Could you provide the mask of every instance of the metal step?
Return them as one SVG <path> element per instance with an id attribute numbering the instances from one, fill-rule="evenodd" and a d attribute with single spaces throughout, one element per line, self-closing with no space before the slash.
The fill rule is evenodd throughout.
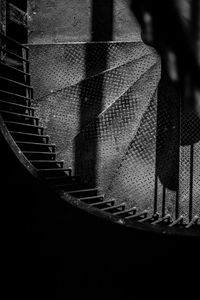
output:
<path id="1" fill-rule="evenodd" d="M 194 226 L 197 226 L 198 225 L 199 217 L 200 216 L 195 215 L 197 216 L 194 216 L 190 222 L 186 225 L 186 228 L 190 228 Z"/>
<path id="2" fill-rule="evenodd" d="M 117 212 L 113 214 L 113 215 L 121 217 L 126 217 L 131 215 L 136 214 L 137 209 L 135 208 L 137 207 L 132 207 L 132 208 L 122 211 Z"/>
<path id="3" fill-rule="evenodd" d="M 38 131 L 43 135 L 44 128 L 40 126 L 29 124 L 17 122 L 9 121 L 5 121 L 5 123 L 10 131 L 17 131 L 19 130 L 20 132 L 37 133 L 38 133 Z"/>
<path id="4" fill-rule="evenodd" d="M 25 105 L 20 104 L 7 101 L 0 100 L 0 108 L 6 108 L 6 110 L 9 109 L 9 112 L 11 110 L 15 112 L 19 112 L 17 111 L 23 112 L 28 111 L 33 116 L 35 110 L 34 109 L 34 108 L 29 107 Z"/>
<path id="5" fill-rule="evenodd" d="M 52 176 L 47 178 L 46 179 L 54 183 L 54 185 L 61 187 L 62 187 L 70 183 L 77 182 L 81 182 L 81 177 L 77 176 L 73 176 L 71 172 L 70 171 L 69 175 L 64 174 L 64 172 L 62 175 L 62 173 L 56 176 Z"/>
<path id="6" fill-rule="evenodd" d="M 90 188 L 92 186 L 88 186 L 90 185 L 85 183 L 79 182 L 70 182 L 69 184 L 59 185 L 56 184 L 55 186 L 59 188 L 67 193 L 69 192 L 67 191 L 74 190 L 78 190 Z"/>
<path id="7" fill-rule="evenodd" d="M 7 83 L 22 87 L 27 89 L 31 91 L 33 91 L 33 87 L 23 83 L 21 83 L 17 81 L 12 80 L 4 77 L 0 76 L 0 80 L 6 81 Z"/>
<path id="8" fill-rule="evenodd" d="M 10 92 L 5 90 L 0 89 L 0 99 L 3 100 L 7 101 L 8 100 L 10 102 L 20 104 L 23 102 L 26 105 L 30 106 L 30 101 L 31 103 L 32 98 L 25 96 L 15 93 Z"/>
<path id="9" fill-rule="evenodd" d="M 0 33 L 0 37 L 1 35 L 2 39 L 4 39 L 16 45 L 21 48 L 25 49 L 27 53 L 29 52 L 29 48 L 28 47 L 23 45 L 17 41 L 4 34 L 1 32 Z"/>
<path id="10" fill-rule="evenodd" d="M 92 207 L 95 207 L 100 209 L 108 207 L 114 206 L 115 200 L 105 200 L 107 201 L 102 201 L 94 203 L 91 204 Z"/>
<path id="11" fill-rule="evenodd" d="M 170 224 L 171 222 L 171 216 L 172 215 L 168 214 L 166 215 L 163 217 L 162 217 L 155 221 L 150 224 L 154 224 L 153 225 L 164 223 Z"/>
<path id="12" fill-rule="evenodd" d="M 147 216 L 148 211 L 146 210 L 143 211 L 135 214 L 133 214 L 124 218 L 127 220 L 136 220 L 146 218 Z"/>
<path id="13" fill-rule="evenodd" d="M 141 223 L 142 223 L 146 222 L 151 223 L 157 220 L 158 220 L 159 216 L 159 214 L 157 213 L 152 215 L 151 215 L 139 220 L 137 220 Z"/>
<path id="14" fill-rule="evenodd" d="M 13 137 L 15 139 L 22 141 L 31 141 L 33 142 L 45 140 L 45 143 L 48 143 L 50 137 L 47 135 L 34 134 L 30 133 L 14 131 L 10 131 L 10 133 Z"/>
<path id="15" fill-rule="evenodd" d="M 65 189 L 65 187 L 68 187 L 69 183 L 70 185 L 74 183 L 75 184 L 79 183 L 81 182 L 81 178 L 78 176 L 70 176 L 70 181 L 66 182 L 54 182 L 54 184 L 58 187 Z"/>
<path id="16" fill-rule="evenodd" d="M 122 204 L 111 206 L 106 208 L 100 209 L 105 212 L 114 213 L 118 211 L 124 210 L 126 205 L 125 203 L 120 203 Z"/>
<path id="17" fill-rule="evenodd" d="M 37 149 L 44 148 L 42 149 L 51 148 L 53 152 L 54 150 L 55 152 L 55 144 L 49 144 L 41 143 L 29 142 L 19 141 L 15 141 L 17 145 L 21 148 L 22 151 L 29 150 Z"/>
<path id="18" fill-rule="evenodd" d="M 24 155 L 30 160 L 30 159 L 34 159 L 39 158 L 37 159 L 41 158 L 39 159 L 46 158 L 51 158 L 55 159 L 56 158 L 56 154 L 58 153 L 54 152 L 50 152 L 52 151 L 48 152 L 34 151 L 23 151 Z"/>
<path id="19" fill-rule="evenodd" d="M 41 166 L 41 170 L 45 165 L 50 165 L 48 166 L 52 169 L 55 164 L 55 168 L 58 168 L 58 164 L 62 169 L 64 163 L 63 161 L 49 160 L 30 160 L 31 163 L 38 169 L 40 169 Z"/>
<path id="20" fill-rule="evenodd" d="M 66 175 L 71 176 L 71 169 L 60 168 L 56 168 L 50 169 L 51 168 L 46 169 L 48 168 L 42 168 L 44 169 L 39 169 L 38 172 L 42 173 L 44 177 L 47 177 L 47 179 L 51 179 L 53 177 L 58 175 L 59 173 L 62 176 Z"/>
<path id="21" fill-rule="evenodd" d="M 98 200 L 102 199 L 102 200 L 104 199 L 104 195 L 99 195 L 95 196 L 91 196 L 78 198 L 78 200 L 82 200 L 80 201 L 90 204 L 97 203 L 96 199 L 97 200 L 98 198 Z"/>
<path id="22" fill-rule="evenodd" d="M 182 217 L 184 216 L 181 216 L 179 217 L 173 221 L 173 222 L 169 224 L 169 227 L 173 227 L 178 225 L 180 225 L 178 226 L 183 225 L 184 218 Z"/>
<path id="23" fill-rule="evenodd" d="M 26 76 L 30 76 L 30 73 L 27 73 L 22 70 L 19 69 L 9 65 L 9 64 L 6 63 L 2 61 L 0 61 L 0 66 L 7 68 L 11 71 L 10 74 L 13 70 L 13 72 L 16 72 L 22 75 Z"/>
<path id="24" fill-rule="evenodd" d="M 17 58 L 15 59 L 22 61 L 20 62 L 24 62 L 28 64 L 29 64 L 29 60 L 28 60 L 25 58 L 16 54 L 17 53 L 14 53 L 6 49 L 1 46 L 0 45 L 0 50 L 4 53 L 8 54 L 8 56 L 12 56 L 13 58 Z"/>
<path id="25" fill-rule="evenodd" d="M 36 126 L 38 125 L 39 121 L 40 120 L 36 117 L 24 114 L 20 114 L 15 112 L 0 110 L 0 112 L 3 117 L 5 121 L 18 121 L 23 122 L 27 124 L 28 123 L 33 122 L 34 125 L 34 122 Z"/>
<path id="26" fill-rule="evenodd" d="M 70 190 L 69 189 L 68 194 L 70 194 L 75 197 L 79 198 L 89 196 L 96 196 L 98 193 L 98 189 L 96 188 L 88 188 L 90 189 L 85 188 L 87 189 L 74 190 Z"/>

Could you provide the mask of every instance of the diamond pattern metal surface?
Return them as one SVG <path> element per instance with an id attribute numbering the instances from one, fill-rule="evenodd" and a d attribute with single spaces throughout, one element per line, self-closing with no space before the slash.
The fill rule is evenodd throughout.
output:
<path id="1" fill-rule="evenodd" d="M 52 142 L 56 143 L 58 151 L 58 158 L 64 160 L 67 167 L 74 166 L 74 156 L 76 144 L 76 160 L 78 156 L 78 169 L 75 171 L 86 179 L 91 180 L 93 164 L 96 159 L 97 186 L 104 192 L 106 199 L 115 198 L 117 203 L 126 202 L 128 207 L 136 205 L 139 210 L 147 209 L 152 212 L 155 208 L 153 204 L 155 196 L 155 184 L 157 171 L 157 210 L 160 214 L 169 213 L 175 218 L 176 195 L 179 185 L 180 203 L 180 214 L 183 214 L 187 222 L 189 217 L 189 202 L 191 187 L 193 194 L 193 207 L 192 216 L 199 214 L 200 198 L 200 145 L 199 141 L 200 131 L 199 120 L 191 115 L 182 114 L 182 123 L 179 174 L 177 172 L 177 151 L 178 147 L 177 120 L 180 99 L 178 93 L 164 77 L 160 82 L 160 59 L 154 50 L 141 43 L 124 42 L 120 43 L 105 43 L 50 45 L 31 45 L 31 57 L 32 83 L 35 89 L 35 99 L 32 105 L 37 108 L 37 115 L 46 129 L 46 133 L 50 135 Z M 91 60 L 87 66 L 87 75 L 85 71 L 85 54 L 88 49 L 91 54 Z M 191 143 L 194 143 L 193 160 L 193 176 L 191 185 Z M 92 148 L 95 142 L 97 146 L 95 158 Z M 107 52 L 106 68 L 103 61 Z"/>

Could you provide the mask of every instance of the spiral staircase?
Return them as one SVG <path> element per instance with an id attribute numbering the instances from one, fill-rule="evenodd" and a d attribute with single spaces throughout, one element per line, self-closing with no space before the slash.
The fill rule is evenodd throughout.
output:
<path id="1" fill-rule="evenodd" d="M 180 204 L 176 196 L 172 197 L 176 204 L 171 213 L 167 212 L 165 195 L 166 191 L 158 181 L 158 176 L 155 171 L 147 183 L 147 187 L 134 194 L 133 188 L 145 183 L 144 174 L 148 174 L 152 170 L 152 166 L 146 172 L 140 174 L 141 160 L 137 161 L 139 153 L 137 147 L 141 148 L 143 141 L 148 147 L 148 141 L 153 139 L 156 146 L 156 119 L 151 117 L 155 113 L 157 89 L 160 78 L 160 63 L 157 54 L 151 49 L 139 43 L 129 44 L 130 56 L 123 57 L 126 61 L 117 65 L 111 62 L 106 72 L 100 65 L 99 70 L 94 70 L 95 63 L 91 63 L 91 72 L 87 78 L 82 78 L 81 70 L 73 79 L 70 72 L 61 82 L 61 86 L 56 91 L 55 87 L 48 93 L 39 89 L 38 80 L 39 66 L 44 58 L 38 57 L 38 62 L 34 61 L 38 50 L 30 45 L 32 67 L 29 66 L 29 48 L 16 39 L 10 37 L 2 30 L 1 37 L 0 116 L 0 124 L 2 137 L 19 161 L 31 175 L 57 198 L 61 199 L 71 207 L 73 214 L 72 218 L 78 218 L 80 211 L 86 212 L 86 216 L 90 221 L 89 228 L 102 220 L 104 230 L 109 230 L 109 225 L 116 232 L 122 228 L 128 228 L 131 237 L 131 230 L 140 232 L 157 233 L 172 236 L 199 237 L 199 203 L 197 198 L 194 206 L 190 203 L 183 207 L 183 213 L 187 215 L 186 219 L 179 208 Z M 64 111 L 62 119 L 66 112 L 71 113 L 70 106 L 76 98 L 76 91 L 81 89 L 88 90 L 103 78 L 104 83 L 108 82 L 106 88 L 110 92 L 105 93 L 105 102 L 98 111 L 98 96 L 95 92 L 97 112 L 90 110 L 84 121 L 82 131 L 74 127 L 74 121 L 63 124 L 58 122 L 53 124 L 53 133 L 51 128 L 52 116 L 49 122 L 48 116 L 49 106 L 52 112 Z M 95 137 L 91 133 L 95 123 L 105 123 L 105 127 L 99 135 L 99 146 L 103 152 L 108 139 L 101 137 L 109 131 L 109 126 L 113 126 L 117 137 L 109 146 L 109 151 L 117 157 L 113 169 L 110 165 L 102 174 L 101 164 L 107 165 L 106 152 L 100 157 L 101 161 L 97 167 L 98 171 L 97 183 L 93 182 L 92 175 L 88 169 L 90 158 L 90 149 L 84 146 L 83 140 Z M 107 116 L 117 114 L 127 110 L 128 102 L 133 95 L 141 101 L 135 102 L 135 107 L 128 107 L 128 113 L 132 109 L 136 109 L 138 118 L 133 127 L 126 128 L 125 132 L 117 131 L 119 118 L 114 124 L 106 124 Z M 74 164 L 72 156 L 73 146 L 61 151 L 59 147 L 63 145 L 62 140 L 62 126 L 69 126 L 70 132 L 66 139 L 68 144 L 73 138 L 78 144 L 78 156 L 82 162 L 75 171 L 70 167 Z M 119 184 L 122 177 L 127 181 L 133 169 L 136 171 L 127 188 L 130 195 L 125 198 Z M 30 71 L 31 67 L 35 72 L 33 76 L 33 82 L 37 87 L 36 96 L 34 100 Z M 117 144 L 124 152 L 114 153 Z M 115 46 L 111 45 L 114 58 L 117 54 Z M 75 108 L 73 115 L 77 120 L 79 115 Z M 155 192 L 155 185 L 161 189 L 161 194 Z M 37 46 L 46 58 L 48 53 L 41 51 L 42 45 Z M 152 163 L 144 155 L 143 160 L 148 164 Z M 124 76 L 124 86 L 118 81 Z M 84 97 L 90 99 L 90 95 L 84 91 Z M 111 87 L 114 79 L 118 82 L 116 86 Z M 133 121 L 125 117 L 127 125 Z M 141 201 L 129 201 L 134 198 L 137 200 L 138 194 Z M 146 136 L 142 135 L 146 128 L 149 128 L 149 132 L 145 132 Z M 142 93 L 138 95 L 137 91 L 142 88 Z M 70 79 L 66 87 L 66 77 Z M 153 85 L 149 91 L 149 81 Z M 133 72 L 140 66 L 137 74 Z M 153 166 L 157 165 L 153 157 Z M 76 61 L 77 69 L 81 66 Z M 58 142 L 58 146 L 50 141 Z M 123 135 L 120 142 L 119 134 Z M 157 151 L 155 146 L 152 153 Z M 54 102 L 51 106 L 52 96 Z M 70 99 L 70 93 L 74 96 Z M 122 106 L 126 101 L 126 107 Z M 88 109 L 87 105 L 82 109 Z M 131 170 L 127 171 L 131 164 Z M 162 202 L 158 202 L 160 196 Z M 144 182 L 140 183 L 143 177 Z M 135 159 L 136 163 L 131 163 Z M 108 181 L 112 177 L 112 182 Z M 81 229 L 81 224 L 77 226 Z"/>
<path id="2" fill-rule="evenodd" d="M 137 160 L 139 155 L 147 164 L 151 163 L 145 153 L 141 154 L 138 149 L 143 147 L 145 152 L 152 151 L 154 156 L 156 150 L 145 145 L 145 139 L 156 139 L 156 123 L 155 114 L 157 88 L 160 77 L 160 66 L 159 58 L 154 50 L 140 42 L 126 43 L 96 44 L 90 45 L 90 53 L 94 53 L 90 60 L 89 72 L 86 79 L 81 70 L 81 62 L 85 45 L 79 45 L 78 51 L 74 46 L 59 45 L 55 48 L 49 45 L 30 45 L 31 53 L 31 69 L 34 73 L 32 81 L 36 89 L 36 101 L 33 97 L 33 88 L 30 84 L 29 48 L 21 44 L 5 34 L 1 33 L 1 99 L 0 103 L 1 123 L 3 134 L 13 141 L 16 150 L 30 166 L 31 170 L 59 192 L 64 197 L 71 196 L 74 201 L 90 211 L 99 211 L 104 215 L 112 215 L 114 222 L 133 224 L 137 221 L 143 225 L 151 226 L 152 230 L 160 229 L 169 231 L 174 228 L 183 231 L 198 232 L 199 209 L 198 202 L 193 205 L 194 212 L 190 211 L 188 219 L 184 219 L 181 210 L 170 214 L 165 210 L 166 203 L 162 203 L 162 208 L 157 204 L 159 195 L 150 196 L 154 191 L 157 180 L 152 167 L 146 171 L 140 172 L 142 165 Z M 109 168 L 98 168 L 98 183 L 92 183 L 92 175 L 84 171 L 89 169 L 91 159 L 90 150 L 82 140 L 99 139 L 98 146 L 102 152 L 99 165 L 109 164 Z M 59 145 L 63 143 L 63 134 L 67 145 L 73 140 L 77 142 L 81 162 L 78 166 L 78 175 L 71 175 L 75 173 L 66 164 L 73 165 L 72 157 L 74 153 L 59 150 L 59 155 L 57 155 L 56 145 L 49 141 L 54 139 Z M 78 120 L 80 113 L 77 108 L 77 95 L 82 88 L 85 102 L 82 106 L 84 119 L 81 130 L 77 128 Z M 123 180 L 129 181 L 130 173 L 126 171 L 131 163 L 131 169 L 136 171 L 130 184 L 131 189 L 127 183 L 128 200 L 124 201 L 125 193 L 119 185 Z M 140 184 L 145 185 L 144 175 L 148 177 L 152 169 L 152 181 L 147 183 L 147 188 L 142 191 L 144 195 L 135 192 Z M 58 82 L 52 79 L 61 75 L 58 70 L 61 65 L 66 67 L 68 74 L 64 71 L 58 87 L 51 86 L 51 82 Z M 106 158 L 106 149 L 108 143 L 109 150 L 116 159 L 111 166 Z M 128 125 L 125 129 L 115 124 L 122 121 L 122 116 L 117 120 L 115 116 L 123 114 Z M 56 69 L 52 72 L 52 66 L 49 62 L 48 57 L 57 61 L 61 58 Z M 98 90 L 100 94 L 101 81 L 104 81 L 104 93 L 103 100 L 98 98 Z M 125 149 L 124 153 L 116 152 L 116 147 L 112 140 L 113 131 L 119 149 Z M 106 70 L 101 59 L 107 50 L 108 61 Z M 41 78 L 47 90 L 42 90 L 39 84 L 41 74 L 45 74 L 46 78 Z M 57 117 L 52 126 L 52 116 L 48 116 L 49 109 L 54 112 Z M 69 64 L 73 65 L 73 71 L 69 71 L 66 58 L 67 52 Z M 70 133 L 67 138 L 63 129 L 67 126 Z M 92 130 L 94 126 L 99 133 L 96 137 Z M 73 121 L 66 121 L 67 116 L 72 115 Z M 130 99 L 135 99 L 135 103 L 130 108 Z M 98 124 L 105 124 L 103 129 L 98 128 Z M 45 134 L 44 124 L 47 130 L 51 136 Z M 116 119 L 114 124 L 106 121 Z M 145 132 L 147 127 L 152 129 L 148 133 Z M 137 202 L 132 199 L 143 198 Z M 172 90 L 170 97 L 175 97 Z M 134 117 L 130 114 L 134 109 Z M 46 67 L 46 73 L 41 69 Z M 151 198 L 151 204 L 146 201 Z M 97 65 L 97 58 L 101 62 Z M 98 103 L 102 101 L 100 109 Z M 108 130 L 112 126 L 112 133 Z M 60 161 L 57 156 L 64 159 Z M 94 102 L 91 106 L 90 99 Z M 146 85 L 146 91 L 142 87 Z M 64 53 L 64 57 L 59 53 Z M 187 212 L 182 212 L 188 216 Z M 164 197 L 161 202 L 165 201 Z"/>

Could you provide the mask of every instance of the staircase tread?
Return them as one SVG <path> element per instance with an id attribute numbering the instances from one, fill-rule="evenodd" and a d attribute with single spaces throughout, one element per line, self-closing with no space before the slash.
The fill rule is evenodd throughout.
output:
<path id="1" fill-rule="evenodd" d="M 58 168 L 49 169 L 43 168 L 45 169 L 39 169 L 37 170 L 41 172 L 42 171 L 68 171 L 72 169 L 68 169 Z"/>
<path id="2" fill-rule="evenodd" d="M 136 207 L 135 207 L 122 211 L 114 213 L 114 215 L 118 215 L 122 214 L 122 215 L 127 213 L 136 212 Z"/>
<path id="3" fill-rule="evenodd" d="M 66 192 L 72 194 L 75 193 L 83 193 L 87 192 L 98 191 L 98 189 L 96 188 L 90 188 L 92 189 L 88 189 L 74 190 L 68 191 Z"/>
<path id="4" fill-rule="evenodd" d="M 28 154 L 35 154 L 50 155 L 57 155 L 57 153 L 55 152 L 49 152 L 35 151 L 22 151 L 23 153 Z"/>
<path id="5" fill-rule="evenodd" d="M 25 105 L 20 104 L 7 101 L 1 100 L 0 99 L 0 103 L 4 103 L 12 106 L 16 106 L 22 108 L 33 111 L 35 111 L 35 109 L 27 106 Z"/>
<path id="6" fill-rule="evenodd" d="M 28 89 L 33 90 L 33 87 L 26 84 L 21 83 L 17 81 L 9 79 L 10 78 L 6 78 L 2 76 L 0 76 L 0 79 L 10 82 L 11 82 L 18 85 L 22 86 Z"/>
<path id="7" fill-rule="evenodd" d="M 25 57 L 24 59 L 23 57 L 16 54 L 15 53 L 3 48 L 4 47 L 0 46 L 0 49 L 4 52 L 10 55 L 12 55 L 12 56 L 17 58 L 21 60 L 22 61 L 24 61 L 29 64 L 29 59 L 28 61 Z"/>
<path id="8" fill-rule="evenodd" d="M 116 205 L 105 208 L 101 209 L 104 211 L 108 211 L 116 208 L 125 207 L 126 204 L 125 203 L 121 203 L 121 204 Z"/>
<path id="9" fill-rule="evenodd" d="M 114 204 L 115 200 L 105 200 L 107 201 L 103 201 L 92 203 L 91 206 L 95 206 L 99 205 L 108 204 L 113 202 Z"/>
<path id="10" fill-rule="evenodd" d="M 155 225 L 163 222 L 164 221 L 169 219 L 170 222 L 171 218 L 171 215 L 169 214 L 164 215 L 166 216 L 161 217 L 157 220 L 151 223 L 151 224 Z"/>
<path id="11" fill-rule="evenodd" d="M 146 216 L 148 212 L 149 211 L 145 210 L 144 211 L 137 213 L 123 218 L 128 219 L 133 219 L 138 217 L 142 217 L 140 216 L 145 215 Z"/>
<path id="12" fill-rule="evenodd" d="M 31 101 L 33 99 L 22 95 L 13 93 L 8 91 L 2 90 L 0 88 L 0 92 L 13 96 L 21 98 L 25 100 Z"/>
<path id="13" fill-rule="evenodd" d="M 104 194 L 100 194 L 102 195 L 90 196 L 78 198 L 76 198 L 82 201 L 96 199 L 105 197 L 104 196 Z"/>
<path id="14" fill-rule="evenodd" d="M 30 73 L 25 72 L 21 70 L 9 65 L 6 63 L 2 61 L 0 61 L 0 64 L 11 69 L 13 69 L 13 70 L 28 76 L 30 76 Z"/>
<path id="15" fill-rule="evenodd" d="M 39 118 L 38 117 L 30 116 L 30 115 L 15 113 L 17 112 L 5 111 L 0 109 L 1 114 L 2 113 L 6 113 L 9 114 L 23 117 L 27 117 L 31 119 L 39 120 Z"/>
<path id="16" fill-rule="evenodd" d="M 23 126 L 34 127 L 32 128 L 44 129 L 44 127 L 36 125 L 24 123 L 11 121 L 4 121 L 7 125 L 7 123 L 11 124 Z"/>
<path id="17" fill-rule="evenodd" d="M 74 181 L 66 183 L 62 183 L 58 184 L 59 183 L 53 183 L 58 187 L 64 187 L 62 188 L 66 187 L 70 185 L 74 185 L 78 184 L 79 185 L 83 184 L 83 183 L 75 181 L 73 182 Z M 71 177 L 74 179 L 77 179 L 73 177 Z"/>
<path id="18" fill-rule="evenodd" d="M 54 181 L 52 180 L 65 179 L 69 179 L 69 176 L 71 178 L 75 178 L 72 176 L 70 176 L 66 174 L 62 175 L 64 176 L 56 176 L 47 178 L 45 179 L 50 180 Z M 71 171 L 71 169 L 68 170 Z"/>
<path id="19" fill-rule="evenodd" d="M 39 162 L 44 163 L 42 162 L 55 163 L 63 163 L 64 161 L 50 160 L 30 160 L 30 162 Z"/>
<path id="20" fill-rule="evenodd" d="M 16 131 L 11 130 L 10 132 L 11 134 L 14 133 L 18 134 L 27 135 L 35 137 L 47 138 L 51 137 L 48 135 L 36 134 L 24 132 Z"/>
<path id="21" fill-rule="evenodd" d="M 19 42 L 12 38 L 7 35 L 5 35 L 2 31 L 0 34 L 2 38 L 6 39 L 6 40 L 10 41 L 15 44 L 19 46 L 27 51 L 29 51 L 29 47 L 25 46 Z"/>
<path id="22" fill-rule="evenodd" d="M 23 144 L 27 144 L 40 145 L 49 147 L 50 146 L 55 146 L 55 144 L 51 144 L 41 143 L 32 142 L 24 141 L 14 141 L 17 143 Z"/>
<path id="23" fill-rule="evenodd" d="M 189 228 L 196 225 L 197 223 L 198 225 L 199 216 L 197 215 L 196 214 L 186 226 L 186 228 Z"/>

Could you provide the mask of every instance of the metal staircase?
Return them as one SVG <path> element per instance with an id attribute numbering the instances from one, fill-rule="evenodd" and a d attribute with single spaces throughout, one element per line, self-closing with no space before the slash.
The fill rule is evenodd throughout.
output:
<path id="1" fill-rule="evenodd" d="M 9 38 L 1 33 L 1 37 L 4 42 L 4 46 L 8 42 L 12 44 L 12 48 L 8 51 L 1 47 L 1 73 L 0 82 L 2 87 L 0 91 L 0 112 L 3 120 L 10 134 L 19 148 L 21 152 L 33 166 L 40 175 L 46 179 L 48 183 L 52 185 L 56 188 L 66 192 L 80 201 L 85 203 L 92 207 L 102 211 L 102 212 L 111 214 L 122 222 L 134 220 L 144 223 L 150 223 L 154 225 L 165 225 L 171 227 L 175 226 L 188 228 L 197 226 L 199 217 L 195 216 L 189 224 L 184 224 L 182 216 L 175 220 L 168 215 L 161 217 L 159 214 L 149 215 L 147 210 L 138 212 L 136 207 L 126 209 L 126 203 L 116 204 L 114 199 L 110 200 L 104 200 L 104 195 L 100 193 L 97 188 L 89 183 L 83 181 L 80 177 L 72 175 L 72 169 L 64 167 L 64 162 L 56 160 L 56 145 L 50 143 L 50 137 L 44 133 L 44 127 L 40 126 L 39 119 L 34 116 L 34 109 L 30 105 L 31 99 L 33 99 L 33 89 L 30 85 L 30 75 L 27 71 L 29 67 L 28 52 L 28 48 Z M 16 66 L 11 66 L 10 61 L 11 55 L 16 59 L 11 63 Z M 13 54 L 15 50 L 18 50 L 18 55 Z M 19 54 L 19 48 L 21 48 L 21 57 Z"/>
<path id="2" fill-rule="evenodd" d="M 114 199 L 104 199 L 104 195 L 93 185 L 78 176 L 72 175 L 72 169 L 64 166 L 64 161 L 57 160 L 56 145 L 51 143 L 49 135 L 45 135 L 45 128 L 40 125 L 40 120 L 35 115 L 35 110 L 31 106 L 31 102 L 33 98 L 33 88 L 30 84 L 29 61 L 29 49 L 18 41 L 8 37 L 5 32 L 1 32 L 0 36 L 1 44 L 1 55 L 0 68 L 1 72 L 0 79 L 0 106 L 1 126 L 4 135 L 9 134 L 12 138 L 19 150 L 20 155 L 24 156 L 34 168 L 36 173 L 42 178 L 52 187 L 74 197 L 75 201 L 86 204 L 91 211 L 97 210 L 106 215 L 112 215 L 114 221 L 126 225 L 135 226 L 135 221 L 145 225 L 143 227 L 150 225 L 150 230 L 160 230 L 170 232 L 172 226 L 179 234 L 182 230 L 184 234 L 188 229 L 192 233 L 198 234 L 199 230 L 199 216 L 195 215 L 189 223 L 185 223 L 182 215 L 174 219 L 169 214 L 163 215 L 159 215 L 156 211 L 150 215 L 147 210 L 138 211 L 136 207 L 126 207 L 126 203 L 117 204 Z"/>

